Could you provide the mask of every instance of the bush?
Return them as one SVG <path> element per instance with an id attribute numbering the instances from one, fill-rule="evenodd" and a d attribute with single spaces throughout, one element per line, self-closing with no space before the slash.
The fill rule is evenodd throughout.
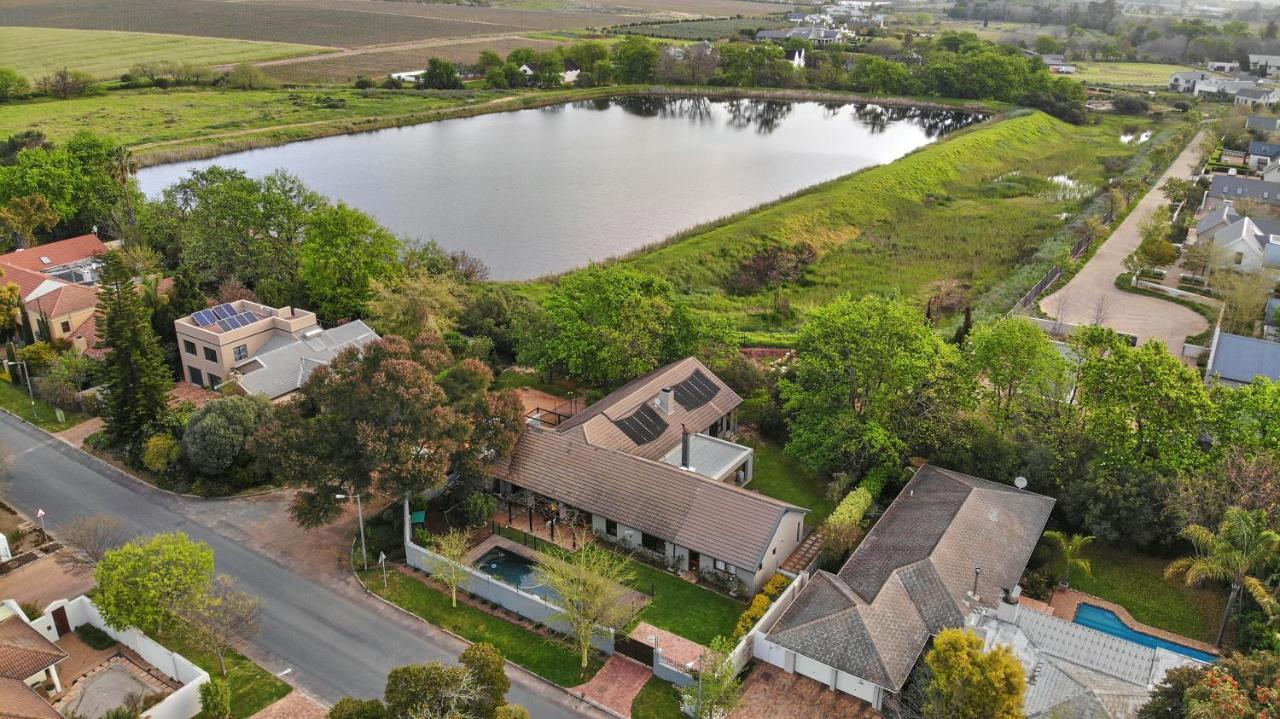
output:
<path id="1" fill-rule="evenodd" d="M 104 431 L 98 431 L 88 436 L 84 441 L 85 445 L 93 449 L 102 451 L 110 448 L 110 443 L 109 439 Z"/>
<path id="2" fill-rule="evenodd" d="M 1181 112 L 1188 112 L 1191 108 L 1191 104 L 1186 101 L 1177 101 L 1173 103 L 1173 108 Z"/>
<path id="3" fill-rule="evenodd" d="M 775 573 L 761 590 L 761 594 L 765 595 L 772 601 L 777 599 L 786 589 L 792 580 L 780 573 Z"/>
<path id="4" fill-rule="evenodd" d="M 809 265 L 817 259 L 816 250 L 808 242 L 800 241 L 791 247 L 767 246 L 760 249 L 743 263 L 737 272 L 729 279 L 727 289 L 733 293 L 743 295 L 750 294 L 785 283 L 800 280 L 804 275 Z"/>
<path id="5" fill-rule="evenodd" d="M 1054 588 L 1053 580 L 1046 571 L 1041 569 L 1026 572 L 1023 577 L 1021 583 L 1023 594 L 1031 598 L 1046 602 L 1051 598 Z"/>
<path id="6" fill-rule="evenodd" d="M 248 445 L 259 425 L 268 417 L 271 410 L 270 402 L 259 396 L 230 396 L 211 401 L 193 413 L 183 433 L 182 448 L 192 467 L 203 474 L 210 476 L 220 476 L 239 461 L 246 462 Z"/>
<path id="7" fill-rule="evenodd" d="M 353 86 L 357 89 L 371 89 L 375 87 L 375 83 L 371 78 L 364 76 L 360 76 L 355 81 Z"/>
<path id="8" fill-rule="evenodd" d="M 143 456 L 143 466 L 152 472 L 163 473 L 180 458 L 181 450 L 178 441 L 168 434 L 158 434 L 149 438 L 145 444 Z"/>
<path id="9" fill-rule="evenodd" d="M 1149 107 L 1148 103 L 1143 99 L 1137 96 L 1127 95 L 1116 96 L 1113 100 L 1113 107 L 1116 112 L 1120 114 L 1133 115 L 1144 113 L 1148 111 Z"/>
<path id="10" fill-rule="evenodd" d="M 34 620 L 43 614 L 38 605 L 32 602 L 22 602 L 18 605 L 28 619 Z"/>
<path id="11" fill-rule="evenodd" d="M 497 501 L 493 496 L 483 492 L 474 492 L 464 501 L 464 510 L 469 526 L 476 526 L 482 525 L 489 521 L 497 510 Z"/>
<path id="12" fill-rule="evenodd" d="M 398 90 L 403 88 L 403 82 L 397 78 L 393 77 L 389 77 L 383 82 L 380 88 L 390 90 Z"/>
<path id="13" fill-rule="evenodd" d="M 82 624 L 74 630 L 81 641 L 92 649 L 99 650 L 103 650 L 112 647 L 118 642 L 102 630 L 90 624 Z"/>
<path id="14" fill-rule="evenodd" d="M 231 695 L 229 687 L 225 681 L 219 678 L 211 678 L 209 682 L 200 686 L 200 695 L 202 710 L 202 715 L 208 719 L 231 719 Z"/>
<path id="15" fill-rule="evenodd" d="M 897 469 L 893 467 L 878 466 L 871 469 L 864 477 L 859 484 L 858 488 L 866 490 L 873 502 L 879 498 L 890 477 L 897 473 Z"/>
<path id="16" fill-rule="evenodd" d="M 738 639 L 744 636 L 764 615 L 772 604 L 772 600 L 762 593 L 754 596 L 748 608 L 740 616 L 735 628 L 734 639 Z"/>
<path id="17" fill-rule="evenodd" d="M 225 87 L 243 90 L 270 89 L 278 86 L 278 81 L 268 75 L 258 67 L 247 63 L 237 64 L 225 77 L 223 83 Z"/>
<path id="18" fill-rule="evenodd" d="M 57 354 L 48 342 L 38 341 L 17 349 L 17 360 L 26 362 L 34 375 L 41 375 L 57 358 Z"/>
<path id="19" fill-rule="evenodd" d="M 874 501 L 869 490 L 861 485 L 844 498 L 825 522 L 826 532 L 826 542 L 833 552 L 842 556 L 852 549 L 858 538 L 863 517 Z"/>

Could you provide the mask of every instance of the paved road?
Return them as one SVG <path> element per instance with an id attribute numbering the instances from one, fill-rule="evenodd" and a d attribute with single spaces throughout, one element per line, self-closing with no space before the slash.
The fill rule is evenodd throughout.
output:
<path id="1" fill-rule="evenodd" d="M 1126 271 L 1123 262 L 1141 243 L 1139 225 L 1166 202 L 1158 189 L 1171 177 L 1189 178 L 1198 166 L 1203 130 L 1190 143 L 1144 197 L 1083 268 L 1060 290 L 1041 300 L 1041 308 L 1049 316 L 1069 324 L 1100 324 L 1120 332 L 1137 336 L 1140 343 L 1152 338 L 1164 341 L 1176 356 L 1180 356 L 1185 337 L 1205 331 L 1209 325 L 1199 313 L 1175 303 L 1122 291 L 1114 286 L 1115 278 Z"/>
<path id="2" fill-rule="evenodd" d="M 235 576 L 248 591 L 265 599 L 262 634 L 248 653 L 275 673 L 290 669 L 289 679 L 317 697 L 332 703 L 343 696 L 380 697 L 388 670 L 396 666 L 434 660 L 451 661 L 466 647 L 462 642 L 350 588 L 318 583 L 304 573 L 253 549 L 250 538 L 236 536 L 244 531 L 222 518 L 236 515 L 221 508 L 228 503 L 189 500 L 155 490 L 4 413 L 0 413 L 0 439 L 14 458 L 10 476 L 0 486 L 0 497 L 30 516 L 43 507 L 51 529 L 77 515 L 105 513 L 119 517 L 131 532 L 142 534 L 179 530 L 208 543 L 214 550 L 219 571 Z M 513 685 L 507 699 L 528 707 L 535 718 L 604 717 L 602 713 L 512 666 L 508 667 Z"/>

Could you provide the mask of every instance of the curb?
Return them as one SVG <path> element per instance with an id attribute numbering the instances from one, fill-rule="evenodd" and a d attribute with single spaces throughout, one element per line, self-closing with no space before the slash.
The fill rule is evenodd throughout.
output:
<path id="1" fill-rule="evenodd" d="M 535 678 L 547 686 L 567 695 L 575 700 L 585 703 L 617 719 L 630 719 L 625 715 L 621 714 L 583 695 L 573 693 L 569 688 L 563 687 L 535 672 L 504 658 L 505 663 L 523 673 Z M 365 593 L 392 608 L 419 622 L 426 624 L 469 646 L 475 643 L 449 630 L 434 624 L 370 590 L 353 567 L 351 573 Z M 353 538 L 353 552 L 355 541 Z"/>

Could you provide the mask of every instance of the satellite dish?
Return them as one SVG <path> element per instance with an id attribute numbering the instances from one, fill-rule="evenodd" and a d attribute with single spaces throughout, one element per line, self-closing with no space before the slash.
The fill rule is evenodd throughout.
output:
<path id="1" fill-rule="evenodd" d="M 1027 487 L 1028 481 L 1026 477 L 1022 476 L 1017 476 L 1014 481 L 1015 486 L 1019 489 L 1024 489 Z"/>

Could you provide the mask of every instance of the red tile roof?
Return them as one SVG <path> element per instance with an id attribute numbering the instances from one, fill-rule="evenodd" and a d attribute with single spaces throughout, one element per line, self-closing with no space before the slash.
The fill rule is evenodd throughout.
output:
<path id="1" fill-rule="evenodd" d="M 60 317 L 75 312 L 94 307 L 97 303 L 97 292 L 95 288 L 87 287 L 80 285 L 68 284 L 27 302 L 28 309 L 38 315 L 42 314 L 48 317 Z"/>
<path id="2" fill-rule="evenodd" d="M 65 652 L 47 639 L 16 614 L 11 614 L 6 618 L 0 620 L 0 677 L 24 680 L 56 664 L 67 656 Z"/>
<path id="3" fill-rule="evenodd" d="M 94 359 L 103 359 L 107 354 L 106 350 L 96 348 L 99 341 L 99 312 L 94 312 L 71 333 L 72 340 L 84 340 L 83 354 Z"/>
<path id="4" fill-rule="evenodd" d="M 89 258 L 106 253 L 108 249 L 96 234 L 88 234 L 0 255 L 0 264 L 37 271 Z M 44 258 L 50 260 L 45 263 Z"/>
<path id="5" fill-rule="evenodd" d="M 46 281 L 56 281 L 41 273 L 10 266 L 0 266 L 0 284 L 14 283 L 18 285 L 21 297 L 25 298 L 32 292 L 38 288 L 40 284 Z"/>
<path id="6" fill-rule="evenodd" d="M 63 719 L 61 715 L 32 689 L 20 679 L 0 678 L 0 719 Z"/>

